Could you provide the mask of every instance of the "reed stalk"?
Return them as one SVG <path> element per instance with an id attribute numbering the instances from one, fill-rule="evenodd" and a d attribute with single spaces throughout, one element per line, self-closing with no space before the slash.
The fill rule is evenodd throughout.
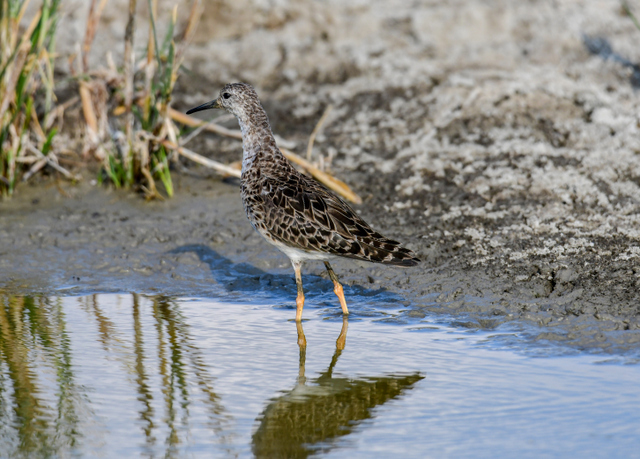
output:
<path id="1" fill-rule="evenodd" d="M 35 151 L 44 155 L 45 163 L 51 161 L 57 163 L 51 148 L 57 129 L 50 127 L 51 123 L 43 123 L 45 114 L 51 111 L 54 100 L 53 59 L 55 42 L 54 37 L 59 15 L 60 0 L 43 0 L 40 7 L 30 21 L 26 21 L 25 15 L 30 1 L 0 0 L 0 195 L 12 195 L 19 179 L 26 172 L 24 165 L 31 163 L 30 158 L 40 156 Z"/>

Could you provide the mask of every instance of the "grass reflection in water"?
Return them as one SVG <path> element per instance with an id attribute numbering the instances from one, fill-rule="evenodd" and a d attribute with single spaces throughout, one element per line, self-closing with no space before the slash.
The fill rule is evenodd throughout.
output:
<path id="1" fill-rule="evenodd" d="M 19 297 L 0 293 L 0 418 L 1 430 L 0 451 L 3 457 L 9 456 L 14 457 L 21 453 L 30 454 L 52 455 L 61 448 L 72 448 L 78 440 L 78 414 L 86 400 L 74 381 L 69 340 L 61 301 L 38 297 Z"/>
<path id="2" fill-rule="evenodd" d="M 0 457 L 88 457 L 98 453 L 108 457 L 159 457 L 211 456 L 238 457 L 253 453 L 257 457 L 306 457 L 315 452 L 332 450 L 364 420 L 375 417 L 375 409 L 402 395 L 424 377 L 419 374 L 387 374 L 358 378 L 334 377 L 333 372 L 346 343 L 347 320 L 343 324 L 328 370 L 310 378 L 305 375 L 307 348 L 302 325 L 298 325 L 299 371 L 294 381 L 282 376 L 280 366 L 265 367 L 262 360 L 273 352 L 255 355 L 251 346 L 257 341 L 240 339 L 249 328 L 233 328 L 239 316 L 222 304 L 203 310 L 186 300 L 174 300 L 163 296 L 125 295 L 92 295 L 81 297 L 54 298 L 38 295 L 23 297 L 0 292 Z M 257 325 L 255 339 L 266 338 L 261 308 L 250 319 Z M 294 388 L 276 399 L 264 401 L 279 389 L 295 382 Z M 287 352 L 294 343 L 278 340 L 278 353 Z M 280 333 L 286 333 L 295 324 L 275 321 Z M 254 381 L 257 370 L 268 382 L 269 389 Z"/>
<path id="3" fill-rule="evenodd" d="M 109 432 L 110 426 L 100 426 L 101 416 L 96 416 L 94 407 L 103 403 L 106 396 L 90 386 L 76 384 L 76 373 L 82 373 L 97 385 L 100 379 L 111 376 L 112 371 L 105 366 L 105 374 L 86 374 L 88 369 L 74 361 L 70 337 L 76 330 L 69 331 L 62 298 L 49 299 L 43 296 L 23 297 L 0 293 L 0 457 L 48 457 L 119 442 Z M 75 354 L 76 360 L 86 347 L 87 354 L 95 352 L 91 345 L 98 343 L 101 350 L 92 358 L 117 363 L 117 389 L 137 398 L 138 424 L 145 441 L 143 452 L 151 456 L 161 452 L 172 457 L 178 446 L 189 442 L 192 405 L 208 413 L 206 423 L 210 433 L 211 443 L 224 444 L 229 440 L 229 430 L 226 426 L 230 419 L 213 388 L 213 379 L 208 372 L 200 351 L 191 338 L 189 327 L 182 316 L 177 303 L 165 297 L 142 297 L 133 293 L 129 311 L 130 324 L 126 323 L 123 310 L 118 311 L 118 317 L 111 317 L 99 304 L 98 295 L 76 298 L 78 309 L 86 313 L 83 322 L 84 332 L 95 324 L 97 335 L 92 335 L 94 343 L 76 342 Z M 133 413 L 116 413 L 124 419 L 131 418 Z M 118 421 L 110 416 L 108 422 Z"/>

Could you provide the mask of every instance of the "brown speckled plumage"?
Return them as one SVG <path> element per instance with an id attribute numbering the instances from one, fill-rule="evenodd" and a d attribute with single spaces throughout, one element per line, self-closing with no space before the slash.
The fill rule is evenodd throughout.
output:
<path id="1" fill-rule="evenodd" d="M 284 252 L 292 261 L 298 283 L 298 308 L 297 321 L 300 319 L 304 299 L 299 271 L 301 262 L 308 259 L 324 260 L 343 307 L 343 312 L 347 312 L 341 287 L 327 261 L 335 256 L 339 256 L 399 266 L 414 266 L 419 262 L 414 253 L 401 246 L 399 242 L 386 238 L 374 230 L 342 200 L 313 179 L 300 174 L 282 154 L 277 146 L 266 114 L 253 87 L 243 83 L 226 84 L 217 100 L 193 109 L 187 113 L 212 108 L 223 108 L 234 114 L 239 122 L 243 139 L 243 155 L 241 185 L 241 192 L 244 208 L 251 223 L 264 238 Z"/>

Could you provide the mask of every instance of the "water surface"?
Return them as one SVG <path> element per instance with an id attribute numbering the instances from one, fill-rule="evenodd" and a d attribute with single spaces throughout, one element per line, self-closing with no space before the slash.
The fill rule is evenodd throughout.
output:
<path id="1" fill-rule="evenodd" d="M 576 355 L 536 358 L 525 353 L 486 344 L 487 334 L 438 325 L 433 317 L 393 321 L 400 310 L 389 307 L 375 314 L 365 308 L 346 321 L 322 308 L 306 308 L 302 327 L 293 323 L 294 310 L 280 305 L 218 302 L 214 300 L 121 294 L 74 297 L 20 297 L 0 294 L 0 457 L 252 457 L 444 457 L 559 457 L 571 454 L 593 457 L 633 457 L 640 451 L 640 368 L 636 365 L 598 364 L 603 358 Z"/>

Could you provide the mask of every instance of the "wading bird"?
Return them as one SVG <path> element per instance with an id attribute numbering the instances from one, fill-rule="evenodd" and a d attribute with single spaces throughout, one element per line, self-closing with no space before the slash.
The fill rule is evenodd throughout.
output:
<path id="1" fill-rule="evenodd" d="M 399 242 L 384 237 L 373 229 L 344 201 L 313 179 L 299 173 L 283 155 L 277 146 L 266 113 L 253 86 L 243 83 L 234 83 L 225 85 L 217 99 L 189 110 L 187 114 L 209 109 L 224 109 L 235 115 L 239 122 L 243 141 L 243 155 L 241 179 L 241 194 L 244 207 L 249 220 L 257 232 L 289 257 L 293 266 L 297 286 L 296 321 L 301 321 L 304 302 L 304 295 L 301 276 L 301 262 L 308 260 L 322 260 L 334 285 L 334 293 L 338 296 L 344 315 L 349 314 L 342 286 L 328 261 L 336 257 L 343 257 L 405 267 L 416 265 L 419 261 L 413 252 L 401 246 Z"/>

